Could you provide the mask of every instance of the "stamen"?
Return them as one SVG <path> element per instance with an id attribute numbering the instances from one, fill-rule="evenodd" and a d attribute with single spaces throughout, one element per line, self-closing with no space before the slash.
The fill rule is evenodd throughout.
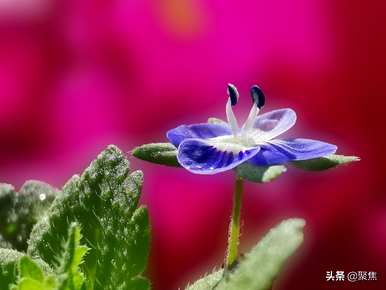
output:
<path id="1" fill-rule="evenodd" d="M 264 106 L 265 102 L 265 96 L 261 89 L 257 85 L 253 85 L 250 90 L 253 105 L 251 109 L 247 119 L 242 127 L 242 133 L 244 133 L 250 130 L 253 126 L 255 122 L 257 116 L 261 108 Z"/>
<path id="2" fill-rule="evenodd" d="M 234 137 L 236 137 L 238 133 L 239 129 L 237 120 L 232 109 L 232 106 L 236 105 L 238 100 L 239 96 L 237 89 L 233 84 L 228 84 L 227 89 L 227 93 L 229 97 L 226 106 L 226 113 L 228 121 L 229 124 L 232 130 Z"/>
<path id="3" fill-rule="evenodd" d="M 227 93 L 231 101 L 231 105 L 234 106 L 236 105 L 239 98 L 239 94 L 236 87 L 232 84 L 229 83 L 227 89 Z"/>
<path id="4" fill-rule="evenodd" d="M 226 106 L 226 111 L 227 119 L 233 133 L 234 137 L 238 137 L 237 136 L 239 129 L 237 120 L 233 112 L 232 108 L 232 104 L 231 97 L 229 97 Z"/>
<path id="5" fill-rule="evenodd" d="M 245 122 L 243 126 L 242 127 L 242 132 L 244 133 L 248 131 L 253 127 L 256 117 L 260 110 L 256 102 L 254 102 L 252 107 L 249 113 L 248 117 Z"/>
<path id="6" fill-rule="evenodd" d="M 250 90 L 252 101 L 254 104 L 255 102 L 257 106 L 260 110 L 265 104 L 265 96 L 262 90 L 257 85 L 253 85 Z"/>

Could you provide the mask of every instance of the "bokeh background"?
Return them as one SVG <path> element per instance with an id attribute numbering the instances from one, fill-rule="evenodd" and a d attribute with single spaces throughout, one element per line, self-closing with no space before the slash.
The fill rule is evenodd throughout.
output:
<path id="1" fill-rule="evenodd" d="M 282 107 L 293 107 L 298 113 L 298 124 L 287 135 L 315 138 L 338 144 L 340 153 L 360 155 L 362 162 L 319 174 L 291 170 L 272 184 L 257 186 L 248 183 L 244 197 L 242 249 L 246 250 L 270 227 L 286 217 L 304 217 L 307 221 L 305 243 L 275 285 L 275 289 L 386 289 L 386 196 L 385 188 L 386 152 L 385 120 L 386 96 L 386 4 L 383 0 L 367 1 L 297 0 L 293 1 L 147 0 L 1 0 L 0 9 L 0 180 L 19 187 L 26 179 L 41 179 L 60 188 L 72 174 L 82 171 L 107 144 L 113 143 L 128 152 L 136 145 L 165 140 L 166 130 L 183 123 L 203 122 L 210 116 L 223 117 L 226 98 L 226 83 L 231 82 L 238 86 L 242 96 L 236 113 L 243 119 L 250 105 L 248 89 L 254 82 L 263 88 L 267 96 L 266 110 Z M 183 170 L 166 168 L 132 159 L 132 167 L 145 171 L 144 202 L 150 209 L 153 232 L 149 273 L 155 290 L 176 289 L 222 263 L 232 196 L 232 173 L 209 176 L 195 176 Z M 324 276 L 329 271 L 378 271 L 378 282 L 341 282 L 327 283 Z"/>

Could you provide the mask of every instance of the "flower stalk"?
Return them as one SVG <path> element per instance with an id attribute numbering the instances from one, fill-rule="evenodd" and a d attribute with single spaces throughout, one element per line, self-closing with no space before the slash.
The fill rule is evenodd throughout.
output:
<path id="1" fill-rule="evenodd" d="M 243 179 L 237 175 L 235 183 L 235 187 L 233 197 L 233 203 L 231 220 L 229 226 L 229 231 L 227 251 L 226 256 L 225 267 L 229 270 L 235 263 L 237 259 L 238 255 L 238 250 L 240 231 L 240 220 L 241 206 L 243 186 Z"/>

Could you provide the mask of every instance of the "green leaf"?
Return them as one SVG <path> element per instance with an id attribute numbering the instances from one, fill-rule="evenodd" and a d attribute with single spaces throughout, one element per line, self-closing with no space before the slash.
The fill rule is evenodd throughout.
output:
<path id="1" fill-rule="evenodd" d="M 251 290 L 262 290 L 271 289 L 273 283 L 280 272 L 285 262 L 295 251 L 303 241 L 303 228 L 306 222 L 301 219 L 289 219 L 282 222 L 274 228 L 269 231 L 263 238 L 251 251 L 241 258 L 234 268 L 224 276 L 221 271 L 216 272 L 199 280 L 194 284 L 186 288 L 189 290 L 211 290 L 215 286 L 215 290 L 232 290 L 236 289 Z"/>
<path id="2" fill-rule="evenodd" d="M 281 165 L 272 166 L 266 167 L 255 166 L 248 163 L 244 163 L 239 166 L 236 169 L 237 175 L 247 180 L 252 182 L 263 183 L 269 182 L 280 176 L 280 175 L 286 171 L 286 167 Z"/>
<path id="3" fill-rule="evenodd" d="M 25 255 L 15 250 L 7 249 L 0 249 L 0 282 L 1 290 L 5 289 L 9 289 L 10 285 L 16 282 L 17 276 L 17 267 L 19 259 Z"/>
<path id="4" fill-rule="evenodd" d="M 132 151 L 132 155 L 139 159 L 147 161 L 154 163 L 159 164 L 176 167 L 180 167 L 177 158 L 177 148 L 173 144 L 169 143 L 152 143 L 148 144 L 145 144 L 141 146 L 137 147 Z"/>
<path id="5" fill-rule="evenodd" d="M 83 261 L 84 257 L 89 249 L 85 246 L 80 245 L 81 235 L 79 226 L 75 223 L 70 225 L 69 233 L 69 237 L 66 245 L 65 250 L 61 264 L 58 271 L 62 275 L 60 284 L 59 289 L 77 290 L 81 289 L 84 283 L 84 276 L 79 267 Z"/>
<path id="6" fill-rule="evenodd" d="M 1 290 L 11 289 L 11 285 L 13 285 L 19 280 L 23 277 L 27 277 L 41 281 L 43 270 L 47 273 L 51 273 L 49 266 L 40 259 L 33 261 L 23 253 L 10 249 L 0 249 L 0 282 Z M 22 289 L 28 289 L 27 287 Z"/>
<path id="7" fill-rule="evenodd" d="M 44 282 L 42 282 L 35 280 L 31 278 L 22 278 L 15 287 L 12 288 L 12 290 L 55 290 L 54 285 L 45 285 Z"/>
<path id="8" fill-rule="evenodd" d="M 24 256 L 20 258 L 18 267 L 19 271 L 19 275 L 17 283 L 12 288 L 12 290 L 59 290 L 57 287 L 57 279 L 50 273 L 45 276 L 45 274 L 38 262 L 33 260 L 29 256 Z M 71 289 L 62 289 L 65 290 L 73 290 Z"/>
<path id="9" fill-rule="evenodd" d="M 22 187 L 19 192 L 15 191 L 14 187 L 8 184 L 0 184 L 0 239 L 2 247 L 11 247 L 24 252 L 27 248 L 27 241 L 33 226 L 47 210 L 57 193 L 57 190 L 45 183 L 31 180 L 26 182 Z"/>
<path id="10" fill-rule="evenodd" d="M 43 272 L 41 268 L 33 261 L 27 256 L 25 256 L 20 258 L 19 263 L 19 273 L 20 277 L 27 277 L 38 281 L 43 282 L 44 277 L 43 276 Z"/>
<path id="11" fill-rule="evenodd" d="M 86 247 L 80 245 L 81 234 L 80 233 L 80 229 L 75 223 L 70 225 L 69 233 L 69 237 L 64 248 L 64 252 L 61 259 L 61 266 L 55 269 L 55 273 L 48 272 L 46 275 L 39 264 L 27 256 L 20 257 L 18 271 L 19 269 L 18 281 L 12 290 L 29 290 L 33 289 L 50 290 L 81 290 L 84 283 L 84 276 L 79 267 L 83 260 L 83 258 L 87 251 Z"/>
<path id="12" fill-rule="evenodd" d="M 39 256 L 54 268 L 58 268 L 60 264 L 60 258 L 57 254 L 62 252 L 62 245 L 68 238 L 68 229 L 71 223 L 75 222 L 81 227 L 83 237 L 80 241 L 90 249 L 81 266 L 86 276 L 87 284 L 87 289 L 102 290 L 148 289 L 150 283 L 140 275 L 146 267 L 149 248 L 149 229 L 147 209 L 142 207 L 137 208 L 144 176 L 140 171 L 130 172 L 128 161 L 120 150 L 114 146 L 108 146 L 81 176 L 74 176 L 64 187 L 62 193 L 55 199 L 46 216 L 33 228 L 29 242 L 28 253 L 33 256 Z"/>
<path id="13" fill-rule="evenodd" d="M 81 263 L 83 258 L 87 252 L 89 248 L 80 245 L 81 236 L 80 229 L 75 223 L 70 225 L 69 233 L 69 237 L 65 249 L 64 258 L 62 262 L 61 269 L 60 271 L 64 273 L 69 271 L 74 273 L 78 267 Z"/>
<path id="14" fill-rule="evenodd" d="M 296 161 L 290 162 L 296 167 L 304 170 L 313 171 L 320 171 L 328 169 L 335 167 L 339 165 L 347 164 L 353 162 L 360 161 L 360 158 L 356 156 L 348 156 L 332 154 L 328 156 L 320 158 L 306 160 L 300 161 Z"/>

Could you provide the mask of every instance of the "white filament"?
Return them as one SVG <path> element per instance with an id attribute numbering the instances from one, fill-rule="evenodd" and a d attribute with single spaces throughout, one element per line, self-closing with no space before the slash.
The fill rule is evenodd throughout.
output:
<path id="1" fill-rule="evenodd" d="M 242 127 L 242 133 L 246 134 L 245 133 L 251 130 L 255 122 L 257 116 L 260 110 L 257 106 L 257 105 L 258 104 L 254 103 L 244 124 Z"/>
<path id="2" fill-rule="evenodd" d="M 233 111 L 230 98 L 228 98 L 228 100 L 226 104 L 226 111 L 227 119 L 232 131 L 234 137 L 238 137 L 237 136 L 239 130 L 238 123 Z"/>

